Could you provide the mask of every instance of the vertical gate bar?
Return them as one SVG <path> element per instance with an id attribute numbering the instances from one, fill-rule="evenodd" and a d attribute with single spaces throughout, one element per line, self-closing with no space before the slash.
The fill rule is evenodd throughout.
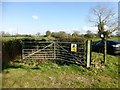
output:
<path id="1" fill-rule="evenodd" d="M 87 68 L 89 68 L 91 63 L 91 40 L 87 40 Z"/>
<path id="2" fill-rule="evenodd" d="M 22 59 L 24 59 L 24 42 L 23 40 L 22 47 Z"/>
<path id="3" fill-rule="evenodd" d="M 56 59 L 56 46 L 54 41 L 54 59 Z"/>

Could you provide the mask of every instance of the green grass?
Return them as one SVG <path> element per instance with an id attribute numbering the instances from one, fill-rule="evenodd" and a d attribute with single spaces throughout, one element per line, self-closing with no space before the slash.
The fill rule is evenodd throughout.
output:
<path id="1" fill-rule="evenodd" d="M 0 40 L 5 41 L 13 40 L 17 39 L 30 38 L 37 40 L 45 39 L 48 40 L 54 40 L 56 38 L 51 37 L 47 37 L 41 36 L 37 37 L 34 36 L 30 37 L 0 37 Z M 97 41 L 102 39 L 97 37 L 95 38 L 87 38 L 93 41 Z M 107 39 L 113 40 L 117 40 L 120 41 L 120 38 L 116 37 L 111 37 Z"/>
<path id="2" fill-rule="evenodd" d="M 43 36 L 35 37 L 37 36 L 34 36 L 30 37 L 0 37 L 0 41 L 6 41 L 19 39 L 24 39 L 25 38 L 38 40 L 44 39 L 48 39 L 48 38 Z"/>
<path id="3" fill-rule="evenodd" d="M 104 66 L 99 63 L 102 59 L 102 54 L 94 53 L 91 55 L 93 56 L 92 60 L 92 64 L 90 69 L 87 69 L 77 65 L 59 65 L 55 63 L 50 62 L 38 65 L 39 66 L 26 65 L 22 63 L 17 62 L 13 63 L 8 67 L 10 68 L 5 69 L 2 74 L 4 76 L 2 77 L 3 83 L 3 88 L 118 88 L 118 57 L 109 55 L 107 57 L 107 64 L 108 65 Z"/>
<path id="4" fill-rule="evenodd" d="M 107 39 L 110 40 L 115 40 L 120 41 L 120 38 L 118 37 L 111 37 Z M 99 37 L 95 38 L 89 38 L 93 41 L 97 41 L 101 40 L 101 38 L 97 38 Z"/>
<path id="5" fill-rule="evenodd" d="M 41 64 L 37 66 L 27 65 L 20 62 L 11 62 L 8 68 L 4 69 L 2 75 L 0 73 L 0 79 L 2 76 L 2 87 L 5 88 L 118 88 L 118 56 L 115 56 L 107 55 L 107 65 L 105 66 L 100 64 L 103 59 L 103 54 L 99 53 L 94 53 L 93 51 L 92 56 L 92 64 L 89 70 L 80 66 L 74 65 L 60 65 L 50 62 Z M 50 39 L 47 37 L 36 37 L 36 39 L 40 39 L 44 38 L 45 39 Z M 96 38 L 92 40 L 95 41 L 100 40 L 100 38 Z M 9 40 L 14 38 L 4 38 L 6 41 L 7 39 Z M 117 40 L 117 38 L 116 38 L 112 38 L 110 39 Z M 0 81 L 1 83 L 1 78 Z"/>

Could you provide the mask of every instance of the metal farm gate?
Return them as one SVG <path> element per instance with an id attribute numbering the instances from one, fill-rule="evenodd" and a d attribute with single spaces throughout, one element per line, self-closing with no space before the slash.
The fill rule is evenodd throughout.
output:
<path id="1" fill-rule="evenodd" d="M 90 63 L 90 59 L 91 55 L 89 54 L 91 54 L 90 41 L 87 41 L 83 43 L 79 42 L 55 42 L 39 41 L 23 41 L 22 50 L 22 55 L 23 59 L 28 60 L 45 60 L 43 59 L 59 60 L 67 62 L 79 64 L 80 65 L 89 67 Z"/>

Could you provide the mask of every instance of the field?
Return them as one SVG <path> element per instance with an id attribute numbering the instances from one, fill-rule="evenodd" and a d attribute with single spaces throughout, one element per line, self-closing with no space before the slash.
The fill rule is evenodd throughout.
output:
<path id="1" fill-rule="evenodd" d="M 105 66 L 98 64 L 98 60 L 99 62 L 102 58 L 102 54 L 94 53 L 91 55 L 93 56 L 92 61 L 93 64 L 90 69 L 87 69 L 80 66 L 74 65 L 61 65 L 54 63 L 50 62 L 36 66 L 32 66 L 26 65 L 23 64 L 18 62 L 12 63 L 10 64 L 9 68 L 8 68 L 3 71 L 3 75 L 2 80 L 3 80 L 2 84 L 3 88 L 118 88 L 118 57 L 109 55 L 107 57 L 107 65 Z"/>
<path id="2" fill-rule="evenodd" d="M 46 38 L 42 36 L 38 37 L 33 36 L 31 37 L 4 37 L 0 38 L 0 40 L 5 41 L 13 40 L 20 39 L 28 38 L 37 39 L 46 39 Z"/>
<path id="3" fill-rule="evenodd" d="M 48 61 L 45 63 L 41 64 L 37 66 L 33 65 L 30 65 L 19 62 L 19 60 L 13 61 L 10 62 L 9 66 L 5 69 L 3 71 L 1 75 L 0 73 L 0 82 L 3 88 L 118 88 L 118 75 L 119 77 L 118 70 L 118 65 L 119 67 L 118 60 L 118 56 L 107 55 L 107 63 L 106 65 L 102 65 L 101 62 L 102 59 L 103 61 L 103 54 L 93 52 L 92 55 L 92 64 L 90 68 L 88 69 L 81 66 L 76 65 L 72 64 L 68 65 L 62 65 Z M 4 38 L 4 40 L 11 40 L 16 39 L 16 38 L 12 37 L 10 38 Z M 100 39 L 99 38 L 97 38 L 92 41 L 96 41 Z M 110 39 L 117 40 L 118 40 L 118 38 L 112 38 Z M 39 39 L 45 39 L 44 37 L 39 37 Z M 21 37 L 17 37 L 19 40 Z M 37 37 L 36 39 L 38 39 Z M 47 39 L 49 38 L 45 38 Z M 2 79 L 2 83 L 1 81 Z"/>
<path id="4" fill-rule="evenodd" d="M 115 40 L 120 41 L 120 38 L 118 37 L 111 37 L 107 39 L 110 40 Z M 97 38 L 99 37 L 95 38 L 91 38 L 92 41 L 97 41 L 101 40 L 101 38 Z"/>

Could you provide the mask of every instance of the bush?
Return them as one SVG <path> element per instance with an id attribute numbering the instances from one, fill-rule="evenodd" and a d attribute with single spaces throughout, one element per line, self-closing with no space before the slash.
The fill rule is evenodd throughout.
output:
<path id="1" fill-rule="evenodd" d="M 7 66 L 9 62 L 15 60 L 17 58 L 21 59 L 19 58 L 21 58 L 22 50 L 22 41 L 20 40 L 9 40 L 11 41 L 2 42 L 2 65 L 3 69 Z"/>
<path id="2" fill-rule="evenodd" d="M 59 31 L 61 32 L 52 32 L 51 36 L 58 39 L 59 38 L 63 38 L 67 37 L 67 34 L 63 31 Z"/>
<path id="3" fill-rule="evenodd" d="M 85 38 L 81 37 L 73 37 L 67 38 L 69 37 L 65 38 L 64 37 L 62 38 L 57 39 L 58 41 L 67 42 L 85 42 L 87 40 Z"/>

